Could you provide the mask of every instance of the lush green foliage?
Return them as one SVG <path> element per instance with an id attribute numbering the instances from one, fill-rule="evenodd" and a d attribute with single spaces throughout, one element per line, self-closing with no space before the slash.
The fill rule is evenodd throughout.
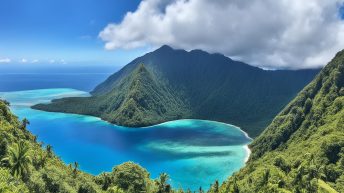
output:
<path id="1" fill-rule="evenodd" d="M 94 182 L 94 177 L 79 171 L 77 175 L 73 175 L 73 170 L 67 166 L 52 152 L 52 148 L 48 145 L 46 149 L 42 149 L 42 144 L 36 142 L 36 137 L 26 130 L 26 125 L 30 123 L 25 118 L 21 123 L 9 110 L 8 105 L 4 101 L 0 100 L 0 158 L 1 162 L 0 169 L 0 192 L 63 192 L 77 192 L 85 186 L 91 186 L 95 191 L 100 192 L 102 188 Z"/>
<path id="2" fill-rule="evenodd" d="M 170 91 L 154 79 L 153 74 L 148 71 L 143 64 L 142 64 L 137 66 L 137 67 L 130 76 L 124 78 L 124 79 L 114 91 L 103 95 L 90 98 L 75 98 L 58 100 L 54 101 L 53 105 L 36 105 L 34 108 L 42 109 L 50 111 L 62 111 L 99 116 L 103 119 L 119 125 L 136 126 L 146 126 L 152 123 L 162 122 L 165 120 L 171 120 L 187 116 L 189 111 L 183 107 L 181 100 L 175 100 L 175 98 Z"/>
<path id="3" fill-rule="evenodd" d="M 252 154 L 246 166 L 221 185 L 216 181 L 211 187 L 208 193 L 247 192 L 344 192 L 344 50 L 334 58 L 308 86 L 304 88 L 292 102 L 278 115 L 261 135 L 251 144 Z M 150 193 L 183 193 L 183 190 L 173 190 L 168 183 L 169 176 L 163 172 L 158 179 L 151 180 L 147 171 L 139 165 L 129 162 L 114 167 L 113 171 L 96 176 L 92 176 L 78 170 L 78 164 L 66 166 L 53 152 L 52 147 L 48 145 L 43 150 L 42 145 L 36 142 L 36 137 L 26 130 L 26 126 L 30 122 L 25 119 L 21 122 L 9 111 L 8 103 L 0 100 L 0 160 L 2 160 L 0 168 L 0 192 L 67 192 L 90 193 L 96 192 L 127 193 L 145 192 Z M 148 109 L 155 108 L 160 105 L 178 105 L 183 109 L 183 101 L 174 101 L 164 104 L 155 103 L 157 97 L 167 97 L 171 100 L 175 100 L 170 95 L 159 93 L 155 96 L 150 94 L 165 86 L 157 81 L 156 75 L 145 66 L 139 64 L 131 75 L 120 84 L 126 92 L 119 94 L 115 92 L 103 93 L 90 98 L 84 101 L 99 99 L 103 97 L 114 98 L 114 103 L 119 98 L 124 97 L 119 106 L 123 105 L 123 113 L 132 118 L 131 121 L 140 120 L 137 116 L 147 113 Z M 75 99 L 64 99 L 60 101 L 68 102 Z M 200 188 L 199 193 L 205 192 Z M 150 91 L 145 93 L 144 89 Z"/>
<path id="4" fill-rule="evenodd" d="M 293 101 L 280 113 L 260 136 L 255 139 L 251 145 L 252 153 L 247 165 L 222 185 L 220 192 L 234 192 L 235 189 L 245 193 L 254 192 L 344 192 L 344 51 L 337 53 L 335 58 L 331 61 L 309 85 L 303 89 Z"/>
<path id="5" fill-rule="evenodd" d="M 128 163 L 125 163 L 115 167 L 112 173 L 113 177 L 113 183 L 118 187 L 125 191 L 132 193 L 139 192 L 144 192 L 146 189 L 146 185 L 150 179 L 149 178 L 149 174 L 146 170 L 139 166 L 130 162 L 126 162 Z"/>
<path id="6" fill-rule="evenodd" d="M 13 146 L 8 149 L 8 153 L 5 158 L 2 159 L 2 162 L 6 162 L 5 165 L 8 164 L 9 168 L 10 167 L 11 174 L 17 177 L 25 178 L 27 176 L 29 168 L 29 164 L 31 163 L 31 158 L 29 154 L 29 147 L 25 142 L 21 141 L 19 143 L 15 143 Z"/>
<path id="7" fill-rule="evenodd" d="M 128 126 L 145 126 L 182 118 L 196 118 L 220 121 L 238 125 L 254 137 L 259 134 L 294 96 L 308 83 L 313 79 L 318 70 L 282 71 L 265 71 L 240 62 L 234 61 L 222 55 L 216 54 L 211 54 L 198 50 L 188 52 L 181 50 L 174 50 L 167 46 L 163 46 L 159 49 L 136 59 L 118 72 L 109 77 L 105 82 L 101 84 L 91 93 L 95 96 L 88 98 L 71 98 L 59 100 L 55 100 L 53 104 L 47 105 L 37 105 L 33 108 L 49 111 L 59 111 L 97 116 L 112 123 Z"/>
<path id="8" fill-rule="evenodd" d="M 0 100 L 0 193 L 26 193 L 30 192 L 39 193 L 57 193 L 61 192 L 66 193 L 100 193 L 104 192 L 111 193 L 184 193 L 183 189 L 174 191 L 168 183 L 169 176 L 163 172 L 158 179 L 154 180 L 150 179 L 150 174 L 142 167 L 132 162 L 127 162 L 113 168 L 113 172 L 103 173 L 97 176 L 93 176 L 85 173 L 79 170 L 79 164 L 76 162 L 67 166 L 54 154 L 52 146 L 48 145 L 43 148 L 41 143 L 36 143 L 36 137 L 26 130 L 26 125 L 30 122 L 25 119 L 20 122 L 10 111 L 7 102 Z"/>

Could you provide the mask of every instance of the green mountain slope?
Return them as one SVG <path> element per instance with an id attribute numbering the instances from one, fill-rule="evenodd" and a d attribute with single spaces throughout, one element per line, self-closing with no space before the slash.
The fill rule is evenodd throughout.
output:
<path id="1" fill-rule="evenodd" d="M 19 121 L 16 116 L 11 113 L 5 101 L 0 100 L 0 177 L 0 192 L 8 193 L 41 192 L 76 192 L 84 187 L 88 187 L 89 190 L 101 192 L 101 187 L 94 182 L 94 177 L 80 171 L 77 167 L 67 166 L 55 155 L 50 147 L 43 148 L 41 143 L 36 142 L 37 137 L 31 134 L 26 128 L 27 120 Z"/>
<path id="2" fill-rule="evenodd" d="M 150 179 L 150 174 L 142 167 L 132 162 L 127 162 L 114 167 L 111 172 L 104 172 L 97 176 L 90 175 L 80 170 L 77 163 L 66 165 L 58 156 L 54 154 L 53 149 L 49 144 L 43 147 L 43 143 L 35 141 L 38 138 L 29 132 L 26 127 L 29 121 L 25 119 L 20 122 L 17 117 L 11 113 L 8 103 L 0 99 L 0 192 L 3 193 L 95 193 L 135 193 L 139 192 L 156 193 L 163 192 L 177 193 L 177 191 L 168 191 L 172 188 L 167 182 L 161 183 L 161 178 L 168 180 L 165 175 L 155 180 Z M 167 191 L 162 192 L 162 188 Z"/>
<path id="3" fill-rule="evenodd" d="M 119 125 L 136 126 L 145 126 L 165 121 L 166 120 L 171 120 L 183 117 L 187 117 L 191 114 L 184 103 L 170 90 L 163 84 L 156 80 L 153 74 L 149 72 L 143 64 L 139 64 L 129 76 L 123 78 L 110 92 L 90 98 L 73 98 L 59 99 L 54 101 L 53 105 L 46 105 L 40 104 L 33 107 L 50 111 L 60 111 L 72 113 L 86 114 L 90 115 L 99 116 L 103 119 Z"/>
<path id="4" fill-rule="evenodd" d="M 252 136 L 258 135 L 286 104 L 308 83 L 313 79 L 318 70 L 308 70 L 290 71 L 286 70 L 276 71 L 266 71 L 240 62 L 234 61 L 220 54 L 211 54 L 198 50 L 188 52 L 183 50 L 174 50 L 166 45 L 154 51 L 136 59 L 111 76 L 92 91 L 92 97 L 86 98 L 69 98 L 55 101 L 51 104 L 34 106 L 33 108 L 44 110 L 93 115 L 116 124 L 128 126 L 141 126 L 150 125 L 181 118 L 193 118 L 213 120 L 225 122 L 240 126 Z M 144 72 L 137 73 L 141 67 Z"/>
<path id="5" fill-rule="evenodd" d="M 250 146 L 252 153 L 247 165 L 227 181 L 220 189 L 225 192 L 264 192 L 333 192 L 344 192 L 344 51 L 340 51 L 336 56 L 316 77 L 309 85 L 302 90 L 294 100 L 288 105 L 284 109 L 273 121 L 260 136 L 256 138 Z"/>

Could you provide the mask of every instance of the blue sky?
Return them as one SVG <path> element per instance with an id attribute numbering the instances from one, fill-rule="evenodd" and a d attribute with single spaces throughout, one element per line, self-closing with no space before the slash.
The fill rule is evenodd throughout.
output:
<path id="1" fill-rule="evenodd" d="M 123 65 L 130 60 L 146 51 L 144 48 L 127 51 L 122 49 L 111 51 L 104 50 L 104 44 L 98 37 L 99 33 L 107 24 L 120 21 L 128 11 L 134 11 L 140 2 L 139 0 L 38 0 L 0 0 L 0 59 L 10 59 L 9 64 L 27 63 L 25 65 L 52 65 L 54 64 L 59 65 L 63 64 L 68 65 Z"/>
<path id="2" fill-rule="evenodd" d="M 217 52 L 237 60 L 266 69 L 294 69 L 317 68 L 324 66 L 338 51 L 344 49 L 344 0 L 333 0 L 329 1 L 313 0 L 263 1 L 259 0 L 243 1 L 188 0 L 0 0 L 0 67 L 5 65 L 44 66 L 123 66 L 136 57 L 164 44 L 187 50 L 201 49 L 211 53 Z"/>

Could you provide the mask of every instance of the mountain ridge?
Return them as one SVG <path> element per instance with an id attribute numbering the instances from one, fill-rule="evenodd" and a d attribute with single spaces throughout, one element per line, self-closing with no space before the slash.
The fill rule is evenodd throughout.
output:
<path id="1" fill-rule="evenodd" d="M 332 61 L 328 63 L 312 82 L 305 87 L 274 119 L 270 125 L 265 129 L 263 133 L 254 140 L 250 146 L 252 153 L 246 166 L 227 180 L 221 187 L 221 191 L 228 192 L 302 192 L 344 192 L 344 50 L 336 54 Z"/>
<path id="2" fill-rule="evenodd" d="M 296 71 L 290 70 L 268 71 L 233 60 L 220 54 L 211 54 L 198 50 L 189 51 L 181 50 L 175 50 L 168 46 L 163 46 L 158 49 L 135 59 L 95 88 L 91 93 L 92 97 L 85 99 L 75 98 L 56 100 L 51 104 L 45 105 L 41 104 L 33 107 L 40 110 L 66 112 L 91 115 L 100 117 L 105 120 L 117 124 L 127 126 L 146 126 L 182 118 L 189 118 L 206 119 L 224 122 L 237 125 L 254 137 L 259 134 L 262 130 L 282 108 L 292 98 L 314 77 L 318 70 L 304 70 Z M 141 111 L 141 121 L 132 121 L 125 113 L 121 115 L 116 107 L 107 102 L 102 103 L 100 99 L 112 92 L 114 93 L 129 92 L 125 84 L 129 84 L 127 77 L 130 77 L 137 67 L 142 64 L 151 75 L 152 81 L 146 84 L 159 85 L 150 90 L 152 94 L 160 93 L 163 97 L 158 101 L 152 102 L 150 108 Z M 157 106 L 166 106 L 166 113 L 158 113 Z M 114 108 L 107 108 L 103 106 L 111 106 Z M 112 99 L 110 103 L 117 103 Z M 151 93 L 146 93 L 146 98 Z"/>

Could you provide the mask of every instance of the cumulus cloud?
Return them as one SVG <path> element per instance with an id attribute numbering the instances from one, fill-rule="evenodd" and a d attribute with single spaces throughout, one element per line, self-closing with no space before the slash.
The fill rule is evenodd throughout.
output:
<path id="1" fill-rule="evenodd" d="M 29 61 L 27 59 L 23 58 L 19 61 L 22 63 L 27 63 Z"/>
<path id="2" fill-rule="evenodd" d="M 201 49 L 211 52 L 218 52 L 230 57 L 242 60 L 251 64 L 265 68 L 294 68 L 292 69 L 319 67 L 325 65 L 334 55 L 338 51 L 344 48 L 344 23 L 339 13 L 339 9 L 343 4 L 344 0 L 309 0 L 305 1 L 295 0 L 179 0 L 143 0 L 135 12 L 128 12 L 120 23 L 109 24 L 100 32 L 99 36 L 105 43 L 105 49 L 112 49 L 122 48 L 129 49 L 146 46 L 156 47 L 165 44 L 188 50 L 193 49 Z"/>
<path id="3" fill-rule="evenodd" d="M 10 63 L 11 61 L 11 59 L 9 58 L 0 58 L 0 63 Z"/>

